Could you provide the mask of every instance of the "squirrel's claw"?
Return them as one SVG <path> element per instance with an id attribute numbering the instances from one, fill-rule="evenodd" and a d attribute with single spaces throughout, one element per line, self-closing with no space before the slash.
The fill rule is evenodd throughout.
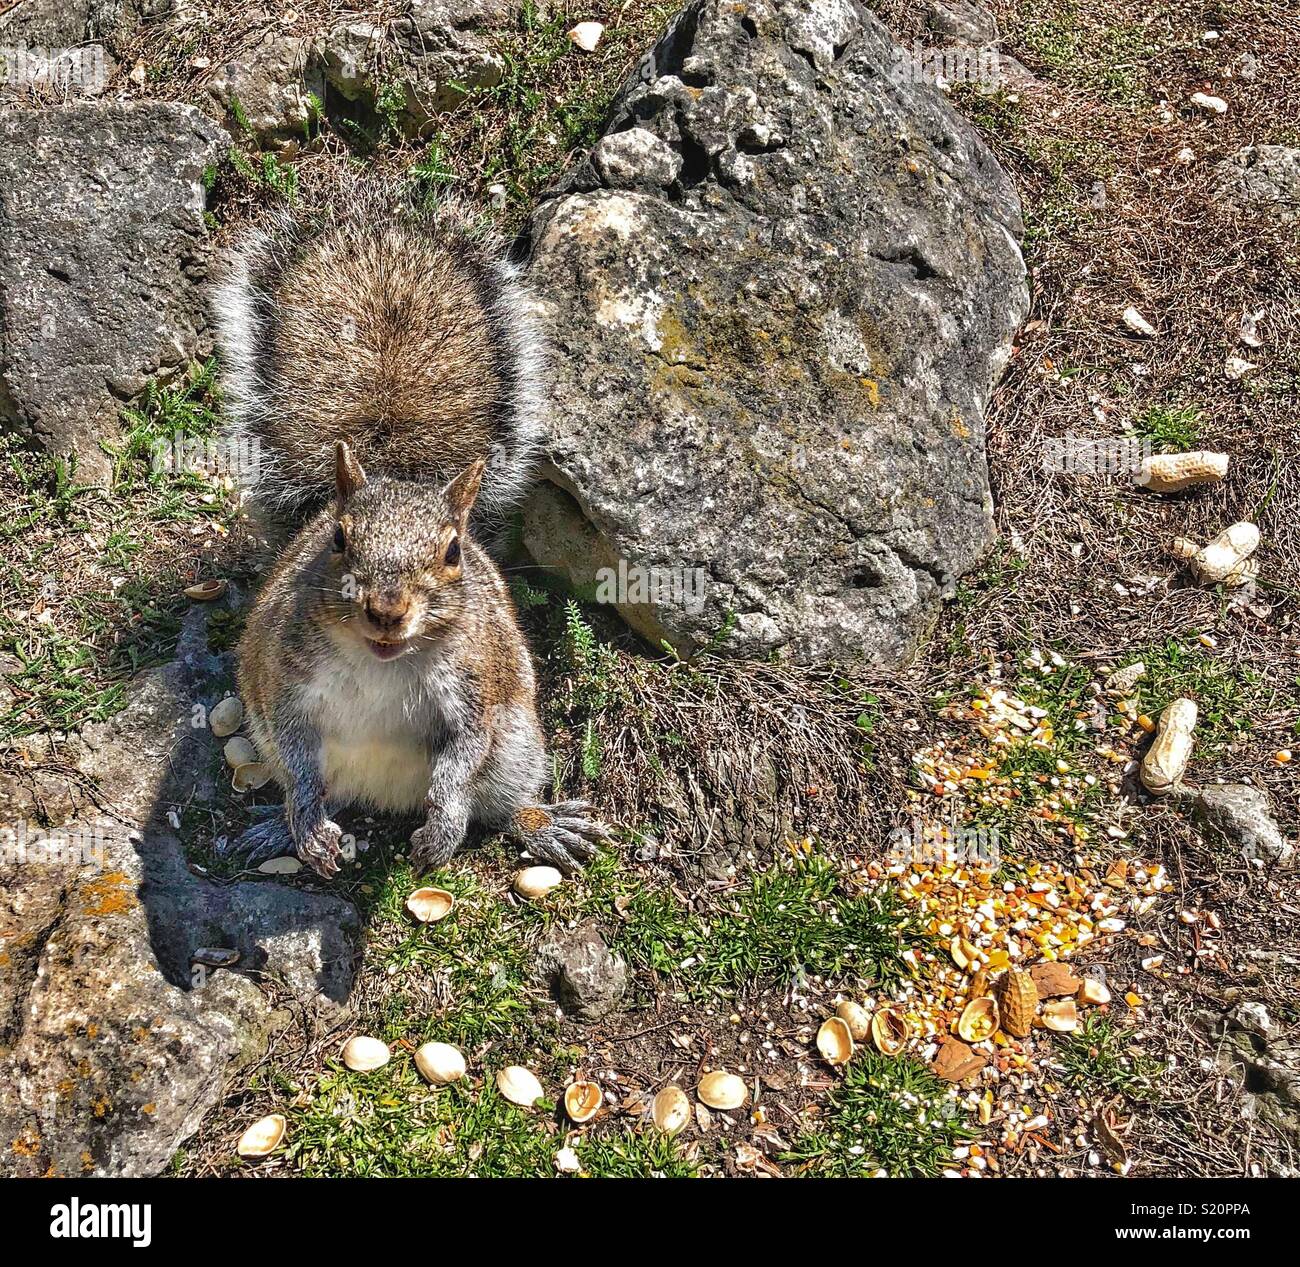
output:
<path id="1" fill-rule="evenodd" d="M 411 834 L 409 862 L 418 875 L 445 865 L 452 858 L 461 842 L 442 822 L 428 822 Z"/>
<path id="2" fill-rule="evenodd" d="M 296 852 L 298 857 L 325 879 L 331 878 L 338 873 L 342 850 L 342 829 L 329 819 L 324 819 L 297 842 Z"/>

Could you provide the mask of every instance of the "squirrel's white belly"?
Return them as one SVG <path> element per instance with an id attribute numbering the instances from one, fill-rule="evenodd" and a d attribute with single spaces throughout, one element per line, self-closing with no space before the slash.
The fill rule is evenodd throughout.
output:
<path id="1" fill-rule="evenodd" d="M 423 805 L 430 779 L 430 759 L 427 752 L 410 744 L 374 738 L 365 741 L 324 738 L 322 755 L 327 799 L 336 804 L 365 803 L 378 810 L 395 811 L 419 810 Z"/>
<path id="2" fill-rule="evenodd" d="M 411 679 L 395 665 L 376 662 L 373 671 L 367 666 L 354 676 L 335 673 L 329 678 L 316 678 L 307 689 L 305 703 L 322 739 L 321 758 L 327 801 L 333 805 L 363 804 L 382 811 L 418 811 L 423 807 L 430 780 L 431 740 L 436 725 L 427 707 L 413 707 Z"/>

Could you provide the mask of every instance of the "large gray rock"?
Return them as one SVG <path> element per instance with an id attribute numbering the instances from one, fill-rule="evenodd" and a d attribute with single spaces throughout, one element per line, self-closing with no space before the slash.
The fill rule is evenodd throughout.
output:
<path id="1" fill-rule="evenodd" d="M 409 0 L 404 17 L 393 24 L 393 36 L 402 56 L 402 73 L 406 96 L 402 115 L 409 130 L 420 132 L 441 112 L 458 104 L 468 90 L 491 87 L 500 82 L 506 63 L 500 48 L 503 33 L 516 27 L 524 7 L 520 0 Z"/>
<path id="2" fill-rule="evenodd" d="M 880 23 L 854 0 L 697 0 L 678 17 L 617 98 L 604 138 L 534 216 L 529 274 L 557 352 L 551 381 L 552 431 L 545 485 L 525 510 L 525 540 L 535 557 L 590 593 L 624 560 L 625 581 L 604 590 L 638 631 L 686 651 L 707 641 L 735 614 L 725 651 L 811 662 L 849 656 L 889 665 L 904 659 L 956 578 L 972 566 L 994 535 L 984 449 L 984 408 L 1027 306 L 1019 209 L 1011 184 L 973 132 L 932 88 L 890 82 L 897 49 Z"/>
<path id="3" fill-rule="evenodd" d="M 124 2 L 108 3 L 104 0 L 21 0 L 0 14 L 0 107 L 21 103 L 37 104 L 100 95 L 117 66 L 101 39 L 117 43 L 131 34 L 140 19 L 139 5 Z"/>
<path id="4" fill-rule="evenodd" d="M 1221 163 L 1217 169 L 1216 197 L 1230 206 L 1253 215 L 1273 216 L 1287 223 L 1300 222 L 1300 149 L 1278 145 L 1246 146 Z"/>
<path id="5" fill-rule="evenodd" d="M 97 442 L 117 436 L 119 407 L 161 371 L 180 366 L 207 347 L 206 319 L 197 284 L 206 276 L 208 259 L 202 179 L 205 166 L 216 161 L 225 143 L 221 131 L 193 107 L 165 102 L 92 103 L 0 114 L 0 422 L 28 431 L 52 451 L 76 450 L 85 471 L 102 474 L 108 466 Z"/>
<path id="6" fill-rule="evenodd" d="M 1266 1008 L 1257 1001 L 1238 1005 L 1213 1024 L 1218 1042 L 1216 1051 L 1217 1063 L 1224 1068 L 1239 1067 L 1242 1073 L 1239 1096 L 1243 1121 L 1262 1123 L 1285 1138 L 1292 1148 L 1300 1144 L 1300 1047 L 1269 1015 Z"/>
<path id="7" fill-rule="evenodd" d="M 0 1153 L 0 1173 L 137 1176 L 157 1173 L 221 1097 L 230 1073 L 265 1050 L 266 1038 L 291 1005 L 295 1018 L 324 1026 L 338 1022 L 351 985 L 359 935 L 358 913 L 347 900 L 271 880 L 217 884 L 190 869 L 166 813 L 170 807 L 214 802 L 214 745 L 209 731 L 191 726 L 195 703 L 211 704 L 229 673 L 227 658 L 208 655 L 202 629 L 206 611 L 193 612 L 175 662 L 138 680 L 125 712 L 46 749 L 30 741 L 22 774 L 0 779 L 0 812 L 13 833 L 0 839 Z M 233 970 L 196 970 L 190 961 L 200 946 L 238 950 L 242 959 Z M 41 833 L 39 820 L 60 824 Z"/>
<path id="8" fill-rule="evenodd" d="M 237 58 L 219 65 L 209 76 L 204 88 L 210 100 L 221 112 L 234 111 L 236 102 L 248 127 L 260 140 L 304 138 L 314 109 L 313 97 L 323 104 L 325 93 L 325 78 L 310 39 L 270 29 L 250 48 L 241 50 Z"/>

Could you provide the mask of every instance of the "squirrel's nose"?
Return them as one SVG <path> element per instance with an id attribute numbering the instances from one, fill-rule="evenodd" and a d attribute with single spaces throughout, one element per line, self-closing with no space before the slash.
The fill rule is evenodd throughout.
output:
<path id="1" fill-rule="evenodd" d="M 365 611 L 368 618 L 377 628 L 388 630 L 395 628 L 402 622 L 410 607 L 409 598 L 404 594 L 393 592 L 387 592 L 366 597 Z"/>

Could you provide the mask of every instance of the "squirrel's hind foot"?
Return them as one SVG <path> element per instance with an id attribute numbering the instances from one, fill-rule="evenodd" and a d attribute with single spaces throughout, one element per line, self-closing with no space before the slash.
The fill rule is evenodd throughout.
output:
<path id="1" fill-rule="evenodd" d="M 218 856 L 224 859 L 238 859 L 248 866 L 256 867 L 269 860 L 284 856 L 298 857 L 326 880 L 337 874 L 342 853 L 340 846 L 342 830 L 327 818 L 323 818 L 313 831 L 306 835 L 300 848 L 294 841 L 282 805 L 260 810 L 261 820 L 217 850 Z"/>
<path id="2" fill-rule="evenodd" d="M 282 806 L 256 807 L 260 820 L 239 835 L 216 848 L 217 855 L 224 860 L 236 859 L 251 867 L 256 867 L 269 860 L 284 856 L 298 856 Z"/>
<path id="3" fill-rule="evenodd" d="M 552 865 L 568 876 L 581 870 L 594 856 L 599 845 L 611 841 L 610 829 L 594 817 L 595 807 L 585 802 L 568 801 L 548 806 L 529 806 L 517 810 L 511 819 L 509 832 L 529 854 L 540 862 Z"/>

